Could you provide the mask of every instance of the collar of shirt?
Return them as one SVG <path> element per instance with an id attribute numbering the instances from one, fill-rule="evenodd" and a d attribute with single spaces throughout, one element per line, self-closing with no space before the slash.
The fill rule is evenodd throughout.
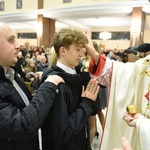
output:
<path id="1" fill-rule="evenodd" d="M 10 67 L 7 69 L 7 73 L 5 74 L 6 78 L 10 80 L 15 88 L 18 92 L 19 94 L 22 98 L 22 99 L 26 106 L 29 104 L 29 100 L 23 91 L 18 84 L 14 79 L 14 77 L 15 71 L 11 68 Z"/>
<path id="2" fill-rule="evenodd" d="M 14 78 L 15 71 L 10 67 L 7 69 L 7 74 L 6 72 L 5 77 L 11 81 L 12 82 Z"/>
<path id="3" fill-rule="evenodd" d="M 75 69 L 72 69 L 63 64 L 59 62 L 57 62 L 56 66 L 60 67 L 62 69 L 66 72 L 70 74 L 76 74 L 76 73 Z"/>

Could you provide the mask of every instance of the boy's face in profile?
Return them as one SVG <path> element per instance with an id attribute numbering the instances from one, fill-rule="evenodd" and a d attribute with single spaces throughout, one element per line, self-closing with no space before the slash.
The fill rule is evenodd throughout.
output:
<path id="1" fill-rule="evenodd" d="M 73 69 L 74 67 L 78 65 L 81 58 L 82 57 L 84 56 L 83 47 L 83 45 L 72 44 L 71 46 L 70 44 L 70 49 L 67 49 L 63 47 L 63 49 L 61 53 L 60 61 L 65 65 L 68 66 L 68 67 Z"/>

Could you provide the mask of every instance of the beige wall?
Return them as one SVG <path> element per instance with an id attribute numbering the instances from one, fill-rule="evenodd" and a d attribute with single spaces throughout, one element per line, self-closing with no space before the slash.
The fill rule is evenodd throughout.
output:
<path id="1" fill-rule="evenodd" d="M 35 0 L 25 0 L 21 1 L 24 3 L 22 5 L 24 6 L 20 9 L 16 9 L 16 0 L 4 0 L 4 4 L 5 8 L 4 11 L 0 11 L 0 14 L 5 14 L 14 13 L 23 12 L 28 10 L 29 11 L 33 10 L 37 10 L 38 3 L 37 2 L 39 1 Z"/>
<path id="2" fill-rule="evenodd" d="M 150 30 L 145 30 L 144 33 L 144 43 L 150 43 Z"/>
<path id="3" fill-rule="evenodd" d="M 106 50 L 107 49 L 116 49 L 114 48 L 121 49 L 125 49 L 129 47 L 130 43 L 130 41 L 128 40 L 93 40 L 97 42 L 97 44 L 100 44 L 105 45 Z"/>
<path id="4" fill-rule="evenodd" d="M 64 7 L 62 8 L 66 7 L 70 7 L 81 6 L 85 6 L 93 4 L 93 5 L 96 4 L 105 3 L 109 2 L 110 4 L 110 0 L 72 0 L 72 2 L 70 3 L 63 3 L 63 0 L 57 0 L 57 3 L 55 0 L 55 2 L 52 0 L 44 0 L 44 8 L 59 8 Z M 114 2 L 129 1 L 130 0 L 111 0 L 112 4 Z"/>
<path id="5" fill-rule="evenodd" d="M 19 44 L 19 45 L 23 45 L 27 42 L 31 43 L 30 44 L 30 45 L 37 46 L 37 39 L 17 39 L 17 40 Z"/>
<path id="6" fill-rule="evenodd" d="M 72 0 L 72 2 L 70 3 L 63 3 L 63 0 L 44 0 L 44 7 L 45 9 L 50 8 L 56 8 L 69 7 L 80 6 L 84 6 L 94 4 L 105 3 L 109 2 L 110 4 L 110 0 Z M 5 14 L 14 13 L 23 12 L 29 10 L 27 11 L 37 10 L 38 6 L 38 0 L 25 0 L 21 1 L 23 2 L 23 7 L 20 9 L 16 9 L 16 0 L 4 0 L 4 3 L 5 7 L 4 11 L 0 11 L 0 14 Z M 126 1 L 128 0 L 111 0 L 111 2 Z"/>
<path id="7" fill-rule="evenodd" d="M 23 45 L 27 42 L 28 42 L 32 45 L 37 46 L 37 39 L 17 39 L 17 43 L 18 41 L 19 45 Z M 17 30 L 16 32 L 16 36 L 17 38 L 17 33 L 32 33 L 36 31 L 32 30 Z"/>

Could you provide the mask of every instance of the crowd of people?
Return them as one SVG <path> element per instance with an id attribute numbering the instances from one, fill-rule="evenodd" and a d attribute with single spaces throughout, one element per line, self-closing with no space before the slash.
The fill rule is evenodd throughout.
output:
<path id="1" fill-rule="evenodd" d="M 108 98 L 104 107 L 107 107 L 105 120 L 102 125 L 103 129 L 102 137 L 100 143 L 100 150 L 112 150 L 113 148 L 121 146 L 120 140 L 122 137 L 122 147 L 117 149 L 129 150 L 134 149 L 139 149 L 146 150 L 150 148 L 150 142 L 148 137 L 149 133 L 148 131 L 150 114 L 149 100 L 149 93 L 150 89 L 149 84 L 150 70 L 149 55 L 133 63 L 116 61 L 116 57 L 111 50 L 108 54 L 101 54 L 96 48 L 90 38 L 81 31 L 76 29 L 66 28 L 62 29 L 55 34 L 52 48 L 50 51 L 42 46 L 40 50 L 34 48 L 29 50 L 24 48 L 17 43 L 14 31 L 6 23 L 0 23 L 0 75 L 0 116 L 1 120 L 0 125 L 0 149 L 5 150 L 40 150 L 39 146 L 38 129 L 41 128 L 42 134 L 42 150 L 71 150 L 91 150 L 91 145 L 92 133 L 89 126 L 89 120 L 90 116 L 95 116 L 100 108 L 100 101 L 103 101 L 103 96 L 100 97 L 101 86 L 108 87 Z M 138 113 L 132 114 L 125 111 L 128 104 L 133 104 L 138 108 Z M 35 88 L 36 90 L 33 95 L 25 85 L 26 81 L 36 84 Z M 150 44 L 146 44 L 142 50 L 140 45 L 138 51 L 144 52 L 150 48 Z M 88 57 L 87 64 L 83 59 L 86 53 Z M 123 58 L 126 55 L 122 53 L 115 54 Z M 137 133 L 134 128 L 129 128 L 127 125 L 137 128 Z M 128 123 L 126 124 L 123 119 Z"/>
<path id="2" fill-rule="evenodd" d="M 31 47 L 29 43 L 28 44 L 22 45 L 19 47 L 20 51 L 18 53 L 18 62 L 16 64 L 17 71 L 18 73 L 26 83 L 30 84 L 31 90 L 34 91 L 36 90 L 36 87 L 34 83 L 35 81 L 38 77 L 38 75 L 42 73 L 49 67 L 50 63 L 49 59 L 50 51 L 49 53 L 50 48 L 46 48 L 43 46 L 42 46 L 39 48 L 36 47 L 31 45 Z"/>
<path id="3" fill-rule="evenodd" d="M 112 49 L 114 50 L 110 49 L 101 49 L 101 54 L 103 54 L 110 58 L 111 59 L 122 62 L 125 62 L 123 63 L 127 62 L 127 55 L 124 51 L 123 49 Z"/>

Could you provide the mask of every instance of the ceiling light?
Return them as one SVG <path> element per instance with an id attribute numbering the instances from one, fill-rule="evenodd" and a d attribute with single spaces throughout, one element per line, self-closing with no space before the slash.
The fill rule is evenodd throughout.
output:
<path id="1" fill-rule="evenodd" d="M 99 34 L 99 38 L 104 39 L 102 40 L 107 40 L 111 38 L 111 36 L 112 36 L 110 32 L 102 32 Z"/>

